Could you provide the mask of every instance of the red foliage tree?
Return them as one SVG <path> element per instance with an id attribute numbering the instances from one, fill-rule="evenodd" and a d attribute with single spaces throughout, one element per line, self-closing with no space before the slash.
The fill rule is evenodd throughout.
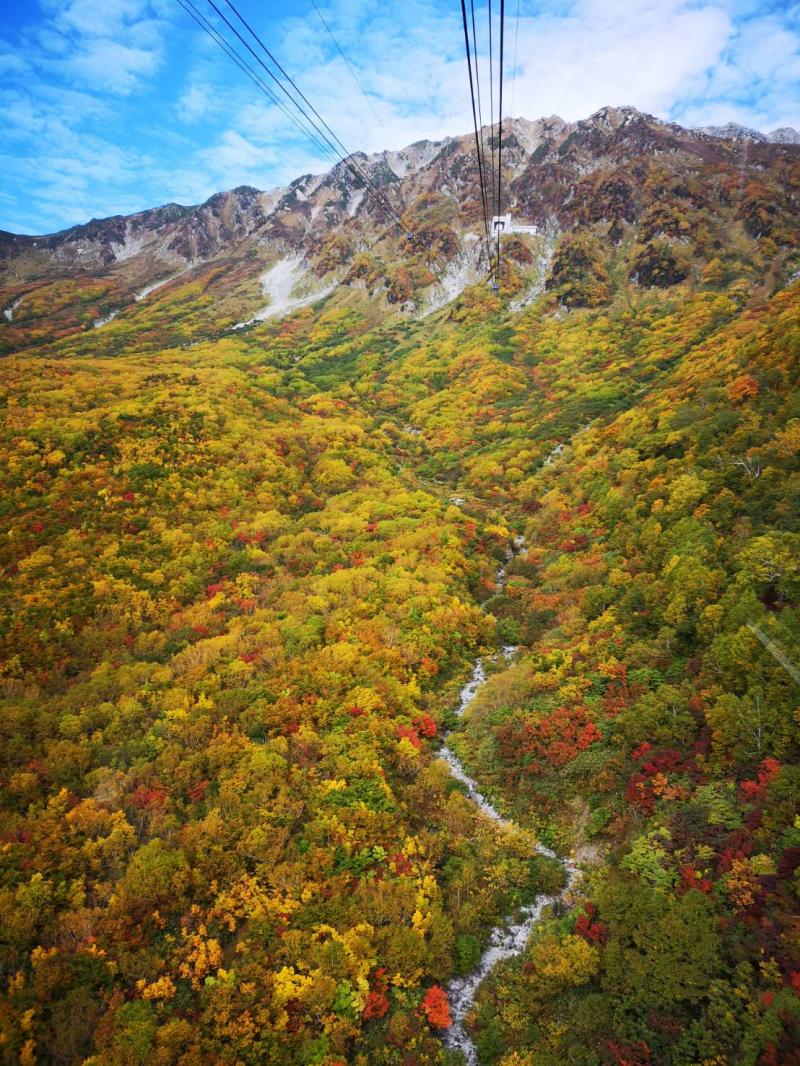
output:
<path id="1" fill-rule="evenodd" d="M 434 985 L 428 989 L 422 1002 L 422 1008 L 430 1025 L 436 1028 L 448 1028 L 452 1022 L 447 994 L 440 986 Z"/>
<path id="2" fill-rule="evenodd" d="M 519 757 L 520 753 L 531 757 L 528 763 L 529 772 L 536 774 L 546 770 L 565 766 L 591 745 L 602 740 L 602 734 L 590 717 L 585 707 L 579 706 L 573 708 L 561 707 L 535 722 L 528 722 L 518 731 L 514 728 L 513 735 L 507 730 L 500 730 L 498 734 L 502 748 L 504 745 L 515 762 Z"/>
<path id="3" fill-rule="evenodd" d="M 388 1012 L 390 1004 L 387 994 L 388 985 L 385 968 L 381 967 L 376 970 L 371 979 L 371 986 L 362 1015 L 366 1019 L 382 1018 Z"/>
<path id="4" fill-rule="evenodd" d="M 421 741 L 419 735 L 415 729 L 408 726 L 400 725 L 397 728 L 397 736 L 401 739 L 406 738 L 416 749 L 420 749 L 421 745 Z"/>
<path id="5" fill-rule="evenodd" d="M 740 786 L 740 793 L 743 801 L 754 803 L 765 799 L 768 786 L 780 771 L 780 763 L 776 759 L 768 757 L 761 762 L 758 775 L 756 780 L 744 780 Z"/>
<path id="6" fill-rule="evenodd" d="M 615 1042 L 610 1042 L 608 1047 L 616 1066 L 649 1066 L 651 1060 L 649 1047 L 643 1040 L 631 1045 L 622 1045 Z"/>
<path id="7" fill-rule="evenodd" d="M 584 912 L 578 916 L 575 925 L 575 933 L 581 936 L 590 943 L 605 944 L 608 938 L 608 927 L 604 923 L 594 920 L 597 913 L 595 903 L 587 902 L 584 906 Z"/>
<path id="8" fill-rule="evenodd" d="M 429 714 L 423 714 L 413 719 L 413 724 L 421 735 L 427 738 L 432 738 L 436 736 L 437 730 L 437 725 L 434 719 Z"/>

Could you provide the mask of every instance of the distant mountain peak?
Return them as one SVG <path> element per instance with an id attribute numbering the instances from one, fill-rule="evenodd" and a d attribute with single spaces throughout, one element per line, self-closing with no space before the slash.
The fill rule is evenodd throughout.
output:
<path id="1" fill-rule="evenodd" d="M 654 122 L 660 125 L 664 124 L 662 121 L 630 105 L 612 106 L 608 105 L 599 109 L 579 124 L 617 128 L 641 119 Z"/>
<path id="2" fill-rule="evenodd" d="M 792 127 L 781 127 L 766 134 L 735 122 L 729 122 L 722 126 L 712 126 L 698 127 L 693 131 L 705 135 L 733 141 L 748 141 L 760 143 L 795 144 L 800 144 L 800 133 Z"/>
<path id="3" fill-rule="evenodd" d="M 767 140 L 772 143 L 793 144 L 793 145 L 800 144 L 800 132 L 792 127 L 780 127 L 767 134 Z"/>

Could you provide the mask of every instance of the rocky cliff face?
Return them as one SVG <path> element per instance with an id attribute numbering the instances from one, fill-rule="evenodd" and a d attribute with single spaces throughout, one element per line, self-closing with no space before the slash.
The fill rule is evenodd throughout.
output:
<path id="1" fill-rule="evenodd" d="M 180 279 L 202 283 L 232 325 L 251 316 L 265 300 L 257 279 L 282 260 L 290 260 L 309 293 L 345 287 L 349 295 L 376 301 L 383 313 L 426 313 L 481 276 L 482 212 L 473 135 L 467 134 L 438 142 L 422 141 L 396 153 L 358 154 L 321 175 L 303 175 L 286 187 L 263 191 L 247 186 L 216 194 L 200 206 L 167 205 L 126 217 L 114 216 L 38 238 L 0 233 L 1 301 L 6 314 L 5 348 L 25 343 L 13 334 L 26 320 L 27 294 L 65 279 L 89 281 L 105 293 L 97 305 L 99 317 L 127 311 L 143 293 L 170 292 Z M 691 131 L 626 107 L 607 107 L 583 121 L 568 123 L 557 117 L 506 120 L 503 131 L 503 210 L 534 230 L 510 239 L 509 260 L 522 275 L 522 288 L 545 284 L 546 269 L 557 247 L 573 264 L 603 256 L 603 247 L 634 248 L 623 272 L 639 285 L 670 285 L 721 256 L 751 256 L 747 241 L 770 241 L 782 269 L 791 267 L 800 209 L 800 145 L 793 129 L 761 135 L 734 125 Z M 497 126 L 483 131 L 488 157 L 500 140 Z M 590 245 L 576 253 L 569 243 L 578 235 Z M 367 174 L 381 196 L 367 189 L 357 170 Z M 386 205 L 387 199 L 404 220 L 401 228 Z M 88 314 L 69 328 L 89 329 Z"/>
<path id="2" fill-rule="evenodd" d="M 697 132 L 724 139 L 738 141 L 749 141 L 765 143 L 796 144 L 800 143 L 800 133 L 792 127 L 782 127 L 765 134 L 743 126 L 737 123 L 730 122 L 723 126 L 699 127 Z"/>

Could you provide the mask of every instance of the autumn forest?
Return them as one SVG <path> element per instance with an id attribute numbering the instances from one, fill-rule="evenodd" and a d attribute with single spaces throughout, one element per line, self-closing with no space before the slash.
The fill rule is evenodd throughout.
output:
<path id="1" fill-rule="evenodd" d="M 221 253 L 143 299 L 110 267 L 30 272 L 3 290 L 2 356 L 0 697 L 0 1053 L 3 1062 L 109 1066 L 456 1065 L 466 1060 L 450 1039 L 454 984 L 476 971 L 494 928 L 541 897 L 549 900 L 521 951 L 501 960 L 484 979 L 462 1024 L 481 1066 L 772 1066 L 796 1063 L 800 1034 L 800 332 L 797 149 L 771 157 L 746 178 L 716 159 L 671 171 L 644 147 L 639 182 L 612 173 L 583 179 L 554 237 L 509 237 L 499 293 L 478 279 L 428 313 L 410 313 L 477 215 L 427 191 L 412 202 L 427 238 L 401 253 L 388 235 L 359 246 L 345 226 L 304 250 L 319 278 L 338 271 L 332 296 L 237 329 L 264 261 Z M 525 217 L 548 216 L 567 150 L 516 196 Z M 441 756 L 444 741 L 507 823 L 487 818 Z M 487 678 L 459 717 L 459 694 L 478 661 Z"/>

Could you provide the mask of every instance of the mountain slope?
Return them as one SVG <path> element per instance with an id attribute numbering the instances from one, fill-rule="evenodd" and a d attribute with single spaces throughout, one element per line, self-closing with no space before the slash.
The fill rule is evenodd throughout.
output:
<path id="1" fill-rule="evenodd" d="M 452 270 L 438 295 L 430 281 L 436 264 L 383 221 L 341 171 L 280 193 L 277 218 L 266 195 L 242 189 L 201 208 L 93 230 L 92 257 L 135 231 L 126 258 L 82 271 L 37 249 L 34 276 L 7 289 L 6 353 L 0 362 L 2 502 L 0 517 L 0 940 L 7 979 L 0 995 L 0 1041 L 7 1061 L 166 1066 L 212 1062 L 384 1066 L 456 1063 L 446 1046 L 448 982 L 475 973 L 495 925 L 564 885 L 563 869 L 533 848 L 538 840 L 581 867 L 563 906 L 546 908 L 525 951 L 493 971 L 464 1022 L 484 1066 L 695 1066 L 699 1063 L 775 1066 L 795 1061 L 800 1029 L 798 639 L 800 635 L 800 285 L 796 271 L 797 148 L 698 135 L 623 109 L 607 109 L 583 123 L 516 123 L 508 161 L 516 213 L 541 231 L 509 237 L 500 292 L 492 292 L 471 262 L 480 212 L 467 137 L 392 157 L 393 191 Z M 446 741 L 494 804 L 522 830 L 486 820 L 437 754 Z M 202 227 L 208 261 L 167 262 L 167 246 Z M 477 655 L 489 678 L 461 720 L 453 713 Z"/>
<path id="2" fill-rule="evenodd" d="M 408 229 L 402 232 L 382 202 L 342 162 L 325 175 L 301 177 L 286 188 L 263 193 L 249 187 L 218 194 L 199 207 L 171 205 L 131 216 L 100 220 L 43 238 L 0 235 L 0 259 L 4 262 L 0 343 L 7 352 L 70 335 L 74 351 L 115 351 L 124 346 L 129 326 L 139 335 L 147 324 L 158 330 L 159 342 L 190 340 L 249 321 L 264 305 L 263 276 L 280 261 L 302 256 L 298 279 L 306 300 L 325 290 L 334 304 L 369 305 L 376 319 L 430 313 L 482 275 L 481 211 L 474 142 L 467 135 L 437 143 L 421 142 L 401 152 L 354 157 L 403 217 Z M 726 279 L 758 276 L 775 286 L 797 269 L 800 151 L 797 145 L 754 142 L 681 129 L 628 108 L 605 108 L 586 120 L 568 125 L 558 118 L 510 121 L 504 141 L 505 210 L 536 230 L 508 240 L 506 283 L 524 299 L 546 283 L 569 303 L 602 302 L 610 291 L 605 274 L 626 274 L 641 287 L 669 285 L 709 269 Z M 557 246 L 554 274 L 546 269 Z M 576 248 L 569 239 L 575 233 L 582 237 Z M 498 131 L 484 131 L 488 144 Z"/>

